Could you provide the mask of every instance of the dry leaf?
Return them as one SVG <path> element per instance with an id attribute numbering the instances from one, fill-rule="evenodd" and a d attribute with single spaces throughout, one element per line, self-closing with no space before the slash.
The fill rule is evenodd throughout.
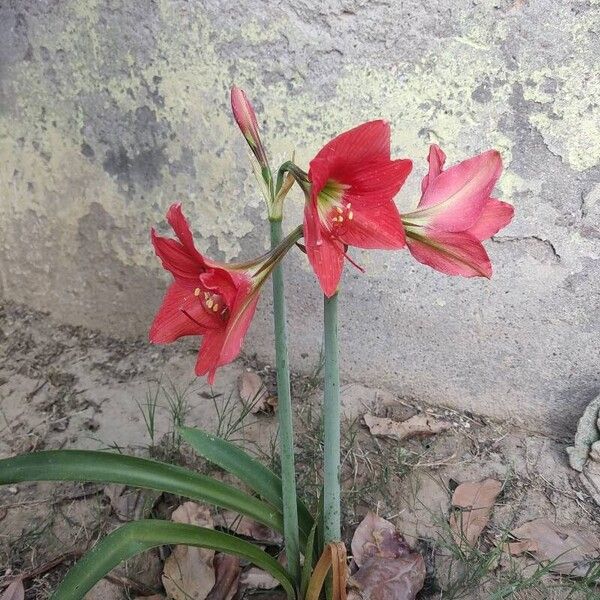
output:
<path id="1" fill-rule="evenodd" d="M 385 558 L 398 558 L 410 553 L 410 549 L 408 545 L 392 523 L 382 518 L 371 512 L 369 512 L 355 530 L 351 545 L 353 558 L 359 568 L 367 558 L 374 556 Z"/>
<path id="2" fill-rule="evenodd" d="M 25 594 L 24 586 L 22 581 L 23 580 L 19 579 L 14 581 L 5 589 L 3 593 L 0 597 L 0 600 L 24 600 Z"/>
<path id="3" fill-rule="evenodd" d="M 161 492 L 150 490 L 132 489 L 120 484 L 111 484 L 104 487 L 104 493 L 109 500 L 115 514 L 120 521 L 127 522 L 144 518 L 148 516 L 156 502 L 160 496 Z"/>
<path id="4" fill-rule="evenodd" d="M 257 522 L 234 511 L 225 510 L 220 512 L 215 519 L 215 525 L 229 530 L 235 534 L 251 538 L 256 541 L 273 545 L 280 545 L 283 540 L 282 536 L 264 525 Z"/>
<path id="5" fill-rule="evenodd" d="M 424 585 L 426 570 L 423 558 L 420 554 L 414 553 L 398 558 L 384 558 L 373 556 L 366 559 L 363 565 L 351 579 L 351 585 L 359 589 L 363 600 L 413 600 Z"/>
<path id="6" fill-rule="evenodd" d="M 590 568 L 600 560 L 600 538 L 591 532 L 574 526 L 562 526 L 552 523 L 549 519 L 541 518 L 526 523 L 511 532 L 521 542 L 509 543 L 509 552 L 514 555 L 519 555 L 525 552 L 529 552 L 539 561 L 551 561 L 550 570 L 558 573 L 582 577 L 586 575 Z"/>
<path id="7" fill-rule="evenodd" d="M 279 584 L 279 581 L 263 570 L 256 567 L 252 567 L 248 569 L 241 575 L 240 582 L 244 589 L 257 589 L 268 590 L 276 588 Z"/>
<path id="8" fill-rule="evenodd" d="M 479 482 L 466 482 L 461 484 L 455 489 L 452 499 L 452 506 L 459 509 L 450 516 L 450 526 L 456 541 L 459 545 L 465 542 L 469 545 L 474 545 L 488 522 L 496 499 L 502 488 L 502 484 L 496 480 L 489 478 Z"/>
<path id="9" fill-rule="evenodd" d="M 166 600 L 165 596 L 161 594 L 154 594 L 150 596 L 138 596 L 133 599 L 135 600 Z"/>
<path id="10" fill-rule="evenodd" d="M 162 579 L 168 597 L 174 600 L 205 600 L 215 584 L 215 573 L 213 565 L 214 551 L 190 546 L 177 545 L 170 556 L 165 561 Z M 172 516 L 174 522 L 190 524 L 204 527 L 213 528 L 213 520 L 209 510 L 205 507 L 192 502 L 186 502 L 175 510 Z"/>
<path id="11" fill-rule="evenodd" d="M 214 587 L 208 595 L 206 600 L 232 600 L 238 591 L 241 570 L 239 557 L 218 553 L 215 558 L 214 563 L 216 575 L 216 581 Z"/>
<path id="12" fill-rule="evenodd" d="M 269 398 L 260 376 L 256 372 L 246 371 L 239 376 L 238 386 L 239 396 L 242 403 L 249 406 L 252 414 L 265 411 L 269 411 L 273 408 L 271 403 L 269 403 Z"/>
<path id="13" fill-rule="evenodd" d="M 436 434 L 448 429 L 453 425 L 449 422 L 435 418 L 431 415 L 421 414 L 416 415 L 402 422 L 393 421 L 392 419 L 376 417 L 369 414 L 364 414 L 364 420 L 372 435 L 391 438 L 400 441 L 411 437 Z"/>

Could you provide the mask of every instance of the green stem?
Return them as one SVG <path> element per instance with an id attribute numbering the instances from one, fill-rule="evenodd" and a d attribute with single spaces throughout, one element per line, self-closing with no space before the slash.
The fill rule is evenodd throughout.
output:
<path id="1" fill-rule="evenodd" d="M 338 292 L 330 298 L 324 297 L 324 405 L 323 409 L 324 419 L 324 531 L 325 543 L 341 540 L 340 489 L 340 413 L 338 347 L 338 319 L 337 315 L 338 299 Z"/>
<path id="2" fill-rule="evenodd" d="M 286 315 L 282 266 L 279 262 L 273 271 L 273 294 L 276 355 L 279 431 L 281 466 L 284 535 L 289 572 L 298 585 L 300 581 L 300 559 L 296 485 L 295 476 L 293 426 L 289 367 L 287 347 Z M 282 237 L 282 220 L 272 220 L 270 224 L 272 249 L 280 244 Z"/>

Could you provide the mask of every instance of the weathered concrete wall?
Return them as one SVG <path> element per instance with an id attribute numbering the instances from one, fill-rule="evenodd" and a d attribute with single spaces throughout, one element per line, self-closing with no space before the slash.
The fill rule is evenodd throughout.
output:
<path id="1" fill-rule="evenodd" d="M 302 164 L 333 134 L 369 118 L 384 117 L 392 122 L 395 154 L 415 158 L 415 172 L 398 199 L 401 208 L 415 204 L 429 142 L 439 141 L 453 162 L 493 146 L 501 150 L 508 166 L 497 194 L 518 206 L 515 222 L 488 245 L 496 273 L 491 282 L 446 278 L 414 262 L 407 253 L 367 253 L 359 257 L 369 276 L 346 271 L 342 313 L 343 369 L 346 378 L 374 381 L 408 395 L 566 432 L 599 385 L 600 147 L 600 5 L 598 1 L 498 0 L 413 2 L 356 0 L 237 1 L 190 0 L 3 0 L 0 4 L 0 293 L 68 320 L 119 334 L 144 334 L 167 282 L 151 252 L 147 233 L 171 201 L 182 200 L 194 220 L 200 246 L 222 259 L 252 254 L 266 247 L 265 213 L 246 160 L 246 149 L 227 110 L 228 88 L 233 81 L 247 89 L 265 120 L 264 133 L 274 159 L 281 161 L 295 148 Z M 320 309 L 320 293 L 299 252 L 287 264 L 296 266 L 289 289 L 294 364 L 305 369 L 313 365 L 320 346 L 320 326 L 306 327 L 310 312 Z M 268 358 L 271 354 L 267 296 L 245 348 Z M 300 216 L 301 198 L 296 198 L 290 221 Z"/>

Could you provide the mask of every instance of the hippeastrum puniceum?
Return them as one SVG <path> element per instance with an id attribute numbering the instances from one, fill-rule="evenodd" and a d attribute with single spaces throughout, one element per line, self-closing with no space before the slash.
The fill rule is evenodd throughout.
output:
<path id="1" fill-rule="evenodd" d="M 198 375 L 208 374 L 209 383 L 213 383 L 217 368 L 233 361 L 239 354 L 243 340 L 255 312 L 261 286 L 284 254 L 301 236 L 301 226 L 295 230 L 275 249 L 261 258 L 245 263 L 226 265 L 207 259 L 196 249 L 188 222 L 182 212 L 180 204 L 172 204 L 167 213 L 167 220 L 175 233 L 177 239 L 162 237 L 152 230 L 152 242 L 164 268 L 170 272 L 174 279 L 167 291 L 149 332 L 150 341 L 154 343 L 170 343 L 183 336 L 203 336 L 194 372 Z"/>
<path id="2" fill-rule="evenodd" d="M 325 294 L 330 297 L 338 290 L 347 245 L 367 249 L 399 249 L 405 246 L 404 231 L 399 213 L 393 201 L 412 168 L 412 161 L 404 159 L 391 160 L 390 125 L 382 119 L 363 124 L 338 136 L 325 145 L 310 163 L 307 184 L 305 190 L 307 198 L 304 214 L 304 234 L 307 256 Z"/>
<path id="3" fill-rule="evenodd" d="M 407 245 L 412 254 L 418 261 L 446 274 L 470 277 L 481 276 L 490 278 L 492 272 L 491 262 L 481 242 L 491 237 L 512 220 L 514 210 L 511 205 L 491 197 L 491 193 L 502 171 L 502 161 L 499 152 L 491 150 L 457 164 L 444 171 L 445 153 L 435 144 L 430 146 L 428 161 L 430 170 L 421 182 L 422 196 L 415 211 L 402 215 L 402 221 L 405 228 Z"/>
<path id="4" fill-rule="evenodd" d="M 266 152 L 261 140 L 259 132 L 256 114 L 252 105 L 243 90 L 236 86 L 231 87 L 231 105 L 233 114 L 237 124 L 262 169 L 268 169 L 268 165 L 266 156 Z"/>

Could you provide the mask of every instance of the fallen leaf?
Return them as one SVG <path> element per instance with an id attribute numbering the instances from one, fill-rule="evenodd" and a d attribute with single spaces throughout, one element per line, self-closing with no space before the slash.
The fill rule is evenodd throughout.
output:
<path id="1" fill-rule="evenodd" d="M 135 600 L 166 600 L 165 596 L 161 594 L 153 594 L 155 595 L 147 596 L 138 596 L 133 599 Z"/>
<path id="2" fill-rule="evenodd" d="M 165 560 L 162 579 L 168 597 L 174 600 L 205 600 L 215 584 L 216 579 L 213 563 L 214 551 L 203 548 L 181 545 L 177 545 L 169 557 Z M 213 528 L 213 519 L 208 508 L 192 502 L 186 502 L 174 511 L 171 518 L 174 522 L 190 524 L 209 528 Z"/>
<path id="3" fill-rule="evenodd" d="M 279 584 L 279 581 L 263 570 L 256 567 L 252 567 L 243 572 L 240 579 L 240 583 L 244 589 L 257 589 L 268 590 L 276 588 Z"/>
<path id="4" fill-rule="evenodd" d="M 369 512 L 355 530 L 351 545 L 353 558 L 356 564 L 360 567 L 367 558 L 375 556 L 386 558 L 398 558 L 410 553 L 410 548 L 402 536 L 396 529 L 392 523 L 373 513 Z"/>
<path id="5" fill-rule="evenodd" d="M 452 506 L 458 509 L 450 517 L 450 526 L 455 540 L 460 545 L 464 542 L 470 546 L 474 545 L 483 530 L 489 521 L 494 503 L 502 488 L 502 484 L 496 480 L 489 478 L 479 482 L 466 482 L 461 484 L 455 489 L 452 499 Z"/>
<path id="6" fill-rule="evenodd" d="M 238 591 L 241 570 L 239 557 L 218 553 L 215 558 L 214 563 L 216 575 L 216 581 L 214 587 L 207 596 L 207 600 L 232 600 Z"/>
<path id="7" fill-rule="evenodd" d="M 5 589 L 3 593 L 0 597 L 0 600 L 24 600 L 25 594 L 24 586 L 22 581 L 23 580 L 19 579 L 14 581 Z"/>
<path id="8" fill-rule="evenodd" d="M 124 522 L 141 519 L 148 516 L 162 492 L 152 490 L 132 489 L 120 484 L 111 484 L 104 487 L 104 493 L 109 500 L 114 512 L 118 519 Z"/>
<path id="9" fill-rule="evenodd" d="M 215 525 L 227 529 L 235 534 L 251 538 L 256 541 L 273 545 L 280 545 L 283 540 L 282 536 L 264 525 L 253 520 L 234 511 L 224 510 L 219 513 L 215 518 Z"/>
<path id="10" fill-rule="evenodd" d="M 558 525 L 545 518 L 540 518 L 526 523 L 510 533 L 520 541 L 509 544 L 509 552 L 513 555 L 519 555 L 526 552 L 532 554 L 537 561 L 548 561 L 552 563 L 549 569 L 557 573 L 582 577 L 586 575 L 592 566 L 598 564 L 600 557 L 600 538 L 590 531 L 573 526 L 564 526 Z"/>
<path id="11" fill-rule="evenodd" d="M 448 429 L 453 425 L 450 422 L 435 418 L 431 415 L 421 414 L 416 415 L 402 422 L 393 421 L 392 419 L 376 417 L 369 414 L 364 414 L 364 420 L 371 434 L 380 437 L 388 437 L 400 441 L 411 437 L 436 434 L 444 431 Z"/>
<path id="12" fill-rule="evenodd" d="M 253 414 L 260 412 L 272 410 L 272 404 L 270 404 L 268 395 L 261 378 L 257 373 L 250 371 L 244 371 L 239 378 L 238 385 L 239 397 L 243 404 L 249 406 L 250 412 Z"/>
<path id="13" fill-rule="evenodd" d="M 367 558 L 362 566 L 350 580 L 350 584 L 359 589 L 362 600 L 413 600 L 424 585 L 426 571 L 424 559 L 420 554 L 415 553 L 397 558 L 385 558 L 374 556 Z"/>

